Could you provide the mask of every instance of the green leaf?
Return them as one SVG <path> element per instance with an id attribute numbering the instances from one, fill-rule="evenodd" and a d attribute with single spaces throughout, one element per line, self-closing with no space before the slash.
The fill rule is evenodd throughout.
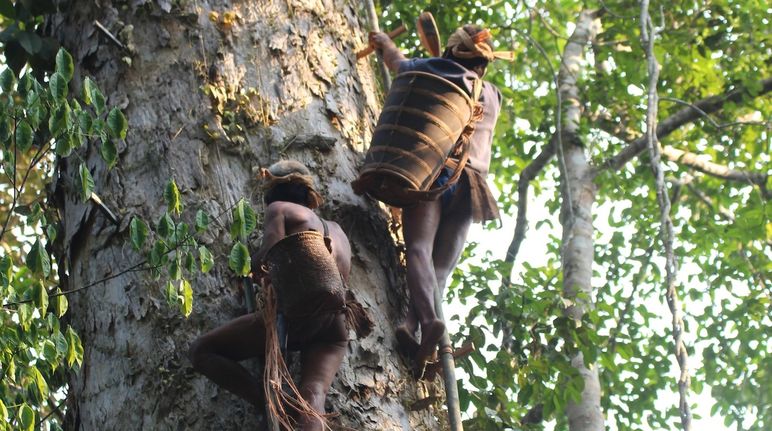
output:
<path id="1" fill-rule="evenodd" d="M 150 254 L 149 259 L 152 266 L 158 267 L 162 265 L 165 261 L 167 251 L 167 247 L 163 241 L 158 241 L 153 244 Z"/>
<path id="2" fill-rule="evenodd" d="M 174 228 L 174 224 L 168 212 L 161 217 L 158 223 L 157 227 L 157 231 L 160 236 L 168 239 L 172 235 Z"/>
<path id="3" fill-rule="evenodd" d="M 46 231 L 47 239 L 49 243 L 53 243 L 56 239 L 57 237 L 58 231 L 56 226 L 52 224 L 48 224 L 46 227 Z"/>
<path id="4" fill-rule="evenodd" d="M 109 113 L 107 117 L 107 124 L 111 137 L 116 138 L 125 139 L 127 133 L 128 127 L 128 123 L 126 118 L 122 112 L 117 108 L 113 108 Z"/>
<path id="5" fill-rule="evenodd" d="M 186 253 L 185 257 L 185 261 L 184 266 L 190 274 L 194 272 L 196 268 L 195 259 L 194 255 L 191 253 Z"/>
<path id="6" fill-rule="evenodd" d="M 24 31 L 17 33 L 17 39 L 19 43 L 24 49 L 28 53 L 32 55 L 37 54 L 40 50 L 42 46 L 42 41 L 40 37 L 36 33 L 29 31 Z"/>
<path id="7" fill-rule="evenodd" d="M 178 280 L 182 279 L 182 269 L 180 264 L 179 259 L 174 259 L 170 262 L 169 267 L 169 275 L 170 279 L 174 280 Z"/>
<path id="8" fill-rule="evenodd" d="M 18 415 L 19 431 L 33 431 L 36 419 L 36 415 L 32 408 L 25 403 L 23 403 L 18 411 Z"/>
<path id="9" fill-rule="evenodd" d="M 106 102 L 105 98 L 99 89 L 94 85 L 91 97 L 93 104 L 94 108 L 97 115 L 101 115 L 105 110 Z"/>
<path id="10" fill-rule="evenodd" d="M 40 310 L 40 314 L 43 316 L 47 313 L 49 299 L 47 290 L 46 289 L 42 282 L 37 282 L 33 287 L 33 300 L 36 307 Z"/>
<path id="11" fill-rule="evenodd" d="M 53 337 L 55 345 L 56 345 L 57 353 L 62 356 L 66 355 L 68 351 L 68 345 L 67 340 L 65 336 L 62 332 L 56 332 Z"/>
<path id="12" fill-rule="evenodd" d="M 228 265 L 230 269 L 234 271 L 237 275 L 246 276 L 250 273 L 250 257 L 248 249 L 241 241 L 237 241 L 232 248 L 229 257 Z"/>
<path id="13" fill-rule="evenodd" d="M 67 51 L 62 48 L 60 48 L 56 56 L 56 65 L 55 72 L 58 73 L 68 81 L 72 79 L 74 72 L 74 67 L 73 60 L 71 56 Z"/>
<path id="14" fill-rule="evenodd" d="M 105 108 L 105 99 L 101 92 L 94 82 L 89 78 L 84 79 L 83 93 L 82 97 L 85 104 L 93 106 L 97 114 L 97 115 L 101 115 Z"/>
<path id="15" fill-rule="evenodd" d="M 45 277 L 48 277 L 51 267 L 50 259 L 46 251 L 40 242 L 40 240 L 36 240 L 26 258 L 26 264 L 35 274 L 41 274 Z"/>
<path id="16" fill-rule="evenodd" d="M 39 100 L 39 94 L 32 92 L 34 85 L 34 78 L 30 77 L 30 73 L 25 73 L 19 80 L 17 84 L 17 92 L 24 95 L 25 93 L 27 96 L 27 103 L 29 104 L 30 100 Z"/>
<path id="17" fill-rule="evenodd" d="M 2 400 L 1 398 L 0 401 L 0 424 L 5 424 L 10 422 L 8 419 L 8 411 L 5 405 Z"/>
<path id="18" fill-rule="evenodd" d="M 4 93 L 12 93 L 16 80 L 15 76 L 12 70 L 7 67 L 0 75 L 0 89 L 2 89 Z"/>
<path id="19" fill-rule="evenodd" d="M 57 316 L 61 318 L 66 312 L 68 308 L 68 301 L 66 295 L 61 295 L 61 290 L 57 288 L 56 293 L 59 295 L 53 297 L 52 302 L 54 307 L 54 311 Z"/>
<path id="20" fill-rule="evenodd" d="M 87 111 L 83 110 L 77 113 L 78 122 L 80 129 L 81 133 L 86 134 L 91 133 L 92 129 L 92 117 Z"/>
<path id="21" fill-rule="evenodd" d="M 142 219 L 135 216 L 130 223 L 130 236 L 131 242 L 135 250 L 138 251 L 144 246 L 148 233 L 148 228 L 146 224 Z"/>
<path id="22" fill-rule="evenodd" d="M 49 129 L 53 137 L 56 137 L 62 134 L 68 130 L 72 124 L 71 115 L 70 116 L 71 110 L 68 104 L 64 103 L 54 110 L 52 114 L 49 118 Z"/>
<path id="23" fill-rule="evenodd" d="M 210 251 L 203 245 L 198 248 L 199 254 L 199 259 L 201 263 L 201 270 L 204 274 L 210 271 L 214 265 L 213 257 Z"/>
<path id="24" fill-rule="evenodd" d="M 95 186 L 94 181 L 88 168 L 85 163 L 81 163 L 79 170 L 79 178 L 80 182 L 79 187 L 80 192 L 82 201 L 85 202 L 90 198 L 92 193 Z"/>
<path id="25" fill-rule="evenodd" d="M 206 212 L 202 210 L 198 210 L 195 217 L 195 229 L 197 233 L 201 233 L 208 229 L 209 222 L 209 217 Z"/>
<path id="26" fill-rule="evenodd" d="M 27 107 L 27 114 L 26 119 L 32 127 L 36 131 L 40 126 L 40 125 L 47 115 L 46 109 L 42 106 L 40 101 L 36 101 Z"/>
<path id="27" fill-rule="evenodd" d="M 76 144 L 72 136 L 60 136 L 56 141 L 55 154 L 61 157 L 66 157 L 70 155 Z"/>
<path id="28" fill-rule="evenodd" d="M 0 0 L 0 15 L 4 16 L 10 19 L 15 19 L 16 17 L 15 9 L 11 0 Z M 1 407 L 4 409 L 4 406 Z M 1 405 L 1 400 L 0 403 Z M 7 416 L 7 411 L 6 414 Z"/>
<path id="29" fill-rule="evenodd" d="M 181 213 L 182 209 L 181 198 L 179 190 L 173 177 L 167 184 L 163 195 L 169 211 L 178 215 Z"/>
<path id="30" fill-rule="evenodd" d="M 31 377 L 35 385 L 36 390 L 40 396 L 40 399 L 47 399 L 49 394 L 49 389 L 47 383 L 45 379 L 40 372 L 36 367 L 31 367 L 30 370 Z"/>
<path id="31" fill-rule="evenodd" d="M 111 168 L 115 166 L 117 162 L 117 149 L 115 144 L 112 140 L 108 140 L 102 142 L 100 146 L 100 154 L 104 161 L 108 164 L 108 168 Z"/>
<path id="32" fill-rule="evenodd" d="M 44 359 L 48 362 L 53 365 L 56 360 L 58 355 L 57 351 L 56 346 L 52 340 L 46 340 L 43 345 L 42 352 Z"/>
<path id="33" fill-rule="evenodd" d="M 0 287 L 4 288 L 8 288 L 12 279 L 12 262 L 10 256 L 4 255 L 0 260 Z M 203 267 L 203 260 L 202 265 Z"/>
<path id="34" fill-rule="evenodd" d="M 20 153 L 24 152 L 32 146 L 33 138 L 33 132 L 31 127 L 26 121 L 22 120 L 17 124 L 16 131 L 16 143 L 17 149 Z"/>
<path id="35" fill-rule="evenodd" d="M 165 294 L 168 306 L 173 306 L 178 300 L 178 295 L 177 290 L 174 285 L 173 281 L 169 280 L 166 285 Z"/>
<path id="36" fill-rule="evenodd" d="M 82 96 L 81 94 L 82 99 L 85 104 L 90 106 L 93 102 L 92 97 L 93 92 L 96 87 L 94 83 L 90 78 L 86 77 L 83 83 L 82 92 Z"/>
<path id="37" fill-rule="evenodd" d="M 9 117 L 2 116 L 0 119 L 0 142 L 3 148 L 8 148 L 8 144 L 12 135 L 13 127 Z"/>
<path id="38" fill-rule="evenodd" d="M 231 238 L 237 240 L 245 241 L 249 235 L 255 228 L 257 223 L 257 219 L 254 211 L 243 197 L 237 204 L 232 211 L 233 221 L 231 228 Z"/>
<path id="39" fill-rule="evenodd" d="M 68 326 L 66 333 L 66 337 L 68 345 L 68 348 L 66 357 L 68 366 L 72 367 L 74 363 L 75 364 L 81 364 L 83 359 L 83 347 L 80 339 L 77 334 L 72 328 L 73 327 Z"/>
<path id="40" fill-rule="evenodd" d="M 193 292 L 190 284 L 188 280 L 183 279 L 180 283 L 181 290 L 180 295 L 181 300 L 180 307 L 181 311 L 186 318 L 191 314 L 192 310 L 193 302 Z"/>
<path id="41" fill-rule="evenodd" d="M 59 73 L 54 73 L 49 79 L 49 86 L 51 93 L 52 97 L 59 103 L 64 102 L 68 92 L 68 80 L 63 76 Z"/>

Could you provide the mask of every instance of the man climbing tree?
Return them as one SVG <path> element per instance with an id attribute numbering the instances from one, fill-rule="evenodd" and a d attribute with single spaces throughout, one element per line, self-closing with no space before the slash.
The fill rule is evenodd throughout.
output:
<path id="1" fill-rule="evenodd" d="M 445 326 L 435 313 L 434 288 L 443 289 L 462 251 L 471 222 L 482 222 L 499 218 L 497 204 L 485 182 L 490 162 L 493 132 L 499 113 L 502 96 L 498 89 L 488 82 L 483 82 L 480 90 L 475 89 L 476 84 L 485 74 L 488 63 L 497 58 L 511 58 L 511 53 L 493 52 L 490 32 L 475 25 L 465 25 L 453 33 L 441 58 L 407 59 L 386 34 L 378 32 L 370 34 L 370 43 L 381 52 L 385 63 L 391 71 L 401 73 L 413 71 L 430 73 L 446 79 L 473 96 L 479 91 L 478 103 L 483 113 L 477 112 L 476 119 L 469 128 L 468 160 L 457 183 L 450 186 L 438 199 L 422 201 L 403 209 L 402 220 L 407 260 L 407 280 L 411 301 L 406 320 L 397 328 L 396 335 L 401 349 L 415 360 L 415 373 L 420 376 L 427 360 L 433 355 L 437 345 L 445 330 Z M 436 186 L 446 186 L 459 162 L 458 155 L 449 158 L 435 182 Z M 416 342 L 415 333 L 421 327 L 421 343 Z"/>
<path id="2" fill-rule="evenodd" d="M 297 161 L 280 161 L 264 171 L 266 212 L 264 216 L 263 239 L 253 270 L 264 287 L 265 309 L 262 314 L 252 313 L 235 319 L 207 333 L 195 341 L 190 350 L 190 357 L 195 369 L 204 374 L 216 383 L 260 408 L 266 406 L 271 416 L 288 429 L 319 430 L 323 428 L 324 402 L 329 388 L 345 356 L 348 334 L 347 323 L 352 326 L 360 337 L 369 333 L 372 325 L 360 305 L 346 298 L 346 288 L 351 266 L 351 251 L 347 236 L 337 223 L 320 218 L 312 210 L 321 204 L 322 199 L 313 186 L 313 180 L 308 169 Z M 301 352 L 301 380 L 299 389 L 289 395 L 283 394 L 282 383 L 288 383 L 291 390 L 295 388 L 280 355 L 284 346 Z M 265 358 L 264 385 L 237 362 L 257 356 Z M 286 320 L 286 336 L 280 328 L 277 340 L 277 318 L 273 298 L 274 292 L 280 313 Z M 287 417 L 291 412 L 295 420 Z"/>

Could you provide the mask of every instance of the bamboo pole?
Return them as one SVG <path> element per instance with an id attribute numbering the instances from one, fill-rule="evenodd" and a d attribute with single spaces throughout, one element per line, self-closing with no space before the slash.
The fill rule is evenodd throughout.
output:
<path id="1" fill-rule="evenodd" d="M 447 329 L 444 332 L 439 344 L 440 350 L 440 359 L 442 364 L 444 384 L 446 393 L 446 401 L 448 412 L 450 431 L 463 431 L 460 409 L 460 404 L 457 383 L 455 375 L 455 363 L 449 335 Z M 444 315 L 442 308 L 442 297 L 439 287 L 434 290 L 435 310 L 438 318 L 445 322 Z"/>
<path id="2" fill-rule="evenodd" d="M 377 15 L 375 7 L 373 0 L 368 0 L 365 2 L 366 6 L 366 11 L 369 23 L 372 30 L 376 32 L 380 31 L 378 21 Z M 378 64 L 384 86 L 386 92 L 388 91 L 391 85 L 391 77 L 389 71 L 387 67 L 383 61 L 380 54 L 377 54 L 379 58 Z"/>

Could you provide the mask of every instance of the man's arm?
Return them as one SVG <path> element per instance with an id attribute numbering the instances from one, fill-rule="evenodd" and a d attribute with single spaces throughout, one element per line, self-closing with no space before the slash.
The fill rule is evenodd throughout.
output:
<path id="1" fill-rule="evenodd" d="M 406 58 L 396 46 L 392 40 L 384 32 L 371 32 L 369 35 L 369 43 L 374 46 L 376 50 L 380 52 L 383 60 L 389 70 L 395 73 L 398 72 L 399 66 L 402 61 L 406 60 Z"/>

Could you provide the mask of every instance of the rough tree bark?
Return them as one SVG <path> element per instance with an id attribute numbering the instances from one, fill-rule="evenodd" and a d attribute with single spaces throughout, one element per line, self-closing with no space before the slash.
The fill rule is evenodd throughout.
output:
<path id="1" fill-rule="evenodd" d="M 56 192 L 64 222 L 64 255 L 59 257 L 64 286 L 71 290 L 124 269 L 143 259 L 129 245 L 127 225 L 134 214 L 154 223 L 164 211 L 163 186 L 173 176 L 182 192 L 185 209 L 182 217 L 190 220 L 199 208 L 217 216 L 244 195 L 261 211 L 255 168 L 289 156 L 310 165 L 327 199 L 320 213 L 340 222 L 349 235 L 354 253 L 351 284 L 359 300 L 368 307 L 377 325 L 370 337 L 350 343 L 349 352 L 328 397 L 328 410 L 339 413 L 333 423 L 359 430 L 440 429 L 433 408 L 411 413 L 412 400 L 425 397 L 425 388 L 417 387 L 401 358 L 394 353 L 393 322 L 400 321 L 406 299 L 385 214 L 373 204 L 354 195 L 349 187 L 369 139 L 379 105 L 372 68 L 364 61 L 357 63 L 353 54 L 365 41 L 358 2 L 351 0 L 99 0 L 62 2 L 62 9 L 46 26 L 71 51 L 78 67 L 76 78 L 94 77 L 111 103 L 125 109 L 131 130 L 120 150 L 118 167 L 108 171 L 92 145 L 82 155 L 95 179 L 97 192 L 122 221 L 116 227 L 93 207 L 80 203 L 74 189 L 74 167 L 61 162 Z M 236 280 L 225 264 L 230 244 L 227 215 L 214 223 L 204 240 L 219 259 L 214 271 L 194 279 L 195 301 L 192 315 L 187 319 L 165 305 L 161 285 L 145 272 L 131 272 L 70 296 L 70 319 L 86 346 L 83 368 L 70 378 L 67 430 L 255 429 L 255 412 L 246 404 L 192 371 L 185 355 L 190 342 L 201 333 L 243 313 Z"/>

